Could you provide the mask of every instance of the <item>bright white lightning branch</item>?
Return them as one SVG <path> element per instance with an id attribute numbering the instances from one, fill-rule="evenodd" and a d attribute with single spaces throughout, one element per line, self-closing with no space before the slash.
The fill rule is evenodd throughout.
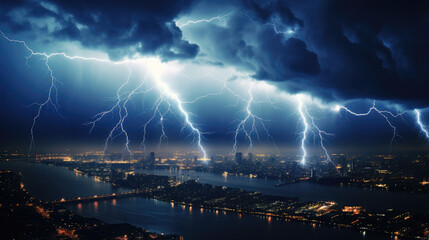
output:
<path id="1" fill-rule="evenodd" d="M 146 143 L 147 127 L 154 119 L 158 114 L 160 119 L 159 121 L 161 128 L 162 135 L 161 133 L 159 140 L 158 147 L 159 149 L 161 145 L 163 140 L 168 138 L 165 131 L 164 123 L 164 119 L 166 115 L 170 112 L 171 106 L 168 102 L 167 103 L 161 95 L 155 102 L 153 106 L 153 112 L 151 116 L 146 122 L 143 127 L 143 131 L 144 131 L 142 140 L 141 145 L 144 151 L 146 151 Z M 165 102 L 167 105 L 167 110 L 163 112 L 160 109 L 161 104 Z"/>
<path id="2" fill-rule="evenodd" d="M 140 91 L 138 90 L 144 85 L 145 81 L 141 81 L 139 85 L 130 92 L 126 93 L 124 98 L 122 98 L 121 92 L 125 86 L 129 83 L 132 73 L 131 69 L 127 63 L 127 66 L 129 73 L 127 80 L 118 88 L 116 95 L 116 103 L 113 107 L 94 116 L 95 120 L 88 123 L 85 125 L 91 125 L 90 133 L 97 123 L 102 120 L 105 115 L 113 112 L 117 107 L 119 117 L 118 121 L 115 126 L 111 130 L 107 138 L 105 141 L 105 145 L 104 150 L 106 152 L 108 148 L 110 142 L 120 135 L 124 135 L 125 141 L 124 149 L 131 155 L 132 153 L 129 147 L 130 142 L 128 134 L 124 127 L 125 120 L 128 116 L 128 112 L 127 105 L 130 100 L 133 96 L 137 94 L 146 93 L 153 89 L 144 90 Z M 119 129 L 119 133 L 115 135 L 114 134 Z"/>
<path id="3" fill-rule="evenodd" d="M 195 24 L 204 22 L 208 23 L 217 20 L 215 21 L 224 22 L 226 21 L 226 17 L 232 13 L 234 12 L 232 11 L 228 13 L 227 14 L 221 15 L 216 16 L 209 19 L 208 19 L 190 20 L 180 25 L 177 26 L 180 28 L 181 28 L 190 24 Z"/>
<path id="4" fill-rule="evenodd" d="M 328 161 L 332 163 L 331 157 L 330 156 L 325 146 L 324 145 L 324 136 L 333 136 L 333 134 L 320 129 L 316 124 L 314 120 L 314 117 L 310 114 L 305 106 L 304 105 L 304 109 L 307 115 L 310 119 L 311 120 L 312 128 L 316 131 L 320 141 L 320 145 L 324 152 Z"/>
<path id="5" fill-rule="evenodd" d="M 229 106 L 235 108 L 240 100 L 246 104 L 243 110 L 246 114 L 244 118 L 236 121 L 240 122 L 232 133 L 234 136 L 234 142 L 233 147 L 231 153 L 237 153 L 238 137 L 241 131 L 244 132 L 245 136 L 249 143 L 249 150 L 253 148 L 253 139 L 252 135 L 256 135 L 256 136 L 259 141 L 259 133 L 257 129 L 257 123 L 259 123 L 262 127 L 268 137 L 272 142 L 278 153 L 279 151 L 272 135 L 271 135 L 266 127 L 265 122 L 268 121 L 252 113 L 251 109 L 251 105 L 254 104 L 265 103 L 270 104 L 273 108 L 277 109 L 267 94 L 266 100 L 262 101 L 258 101 L 254 100 L 252 92 L 253 87 L 255 83 L 253 81 L 248 89 L 249 99 L 244 98 L 234 91 L 227 85 L 227 81 L 223 81 L 223 86 L 221 90 L 215 93 L 211 93 L 198 97 L 191 101 L 184 101 L 181 103 L 194 103 L 200 100 L 213 96 L 219 96 L 224 94 L 227 92 L 234 96 L 237 100 L 236 104 Z M 251 121 L 252 126 L 250 132 L 245 126 Z"/>
<path id="6" fill-rule="evenodd" d="M 57 101 L 53 101 L 52 96 L 55 92 L 55 100 L 57 96 L 57 88 L 55 84 L 56 79 L 55 78 L 52 70 L 49 65 L 49 58 L 57 56 L 61 56 L 70 60 L 76 60 L 93 61 L 114 64 L 114 65 L 144 62 L 140 60 L 142 59 L 118 61 L 114 61 L 107 59 L 102 59 L 90 57 L 74 56 L 70 56 L 63 52 L 55 53 L 35 52 L 27 45 L 25 41 L 17 40 L 8 38 L 4 33 L 0 31 L 1 35 L 8 41 L 22 44 L 31 54 L 25 57 L 27 62 L 32 56 L 39 56 L 45 58 L 45 64 L 50 74 L 51 80 L 51 85 L 46 100 L 42 103 L 38 104 L 38 110 L 36 115 L 33 119 L 33 123 L 30 130 L 31 138 L 30 151 L 34 146 L 34 128 L 37 121 L 40 117 L 41 112 L 48 104 L 52 104 L 59 115 Z M 133 95 L 138 93 L 142 93 L 142 91 L 138 91 L 143 84 L 143 82 L 123 98 L 120 94 L 121 91 L 128 82 L 131 75 L 131 71 L 127 65 L 130 72 L 129 76 L 126 82 L 118 89 L 117 93 L 116 104 L 110 109 L 97 114 L 94 121 L 87 124 L 91 126 L 90 132 L 92 131 L 96 124 L 105 116 L 113 112 L 117 107 L 119 112 L 119 120 L 115 126 L 111 131 L 105 143 L 105 148 L 107 147 L 108 143 L 118 135 L 114 136 L 114 132 L 118 129 L 121 129 L 119 134 L 124 134 L 126 139 L 125 148 L 130 154 L 131 152 L 129 149 L 129 141 L 128 134 L 123 125 L 125 120 L 128 115 L 128 111 L 126 105 Z M 182 102 L 176 93 L 174 93 L 161 79 L 156 78 L 157 87 L 161 94 L 165 94 L 175 102 L 180 112 L 184 117 L 187 125 L 198 135 L 198 145 L 204 156 L 204 159 L 207 159 L 207 154 L 201 142 L 201 133 L 189 119 L 189 115 L 182 106 Z M 163 119 L 165 113 L 161 115 L 161 122 Z M 164 128 L 163 129 L 163 135 L 165 135 Z M 123 100 L 122 106 L 120 105 Z"/>
<path id="7" fill-rule="evenodd" d="M 329 154 L 324 144 L 325 137 L 328 136 L 333 136 L 333 134 L 325 131 L 321 129 L 316 125 L 314 117 L 310 114 L 306 106 L 304 105 L 302 100 L 299 101 L 298 111 L 300 115 L 301 120 L 304 126 L 304 130 L 302 131 L 301 146 L 302 153 L 303 155 L 301 159 L 301 164 L 305 164 L 306 163 L 307 151 L 305 145 L 307 133 L 310 127 L 309 128 L 310 124 L 314 134 L 318 133 L 317 134 L 319 141 L 320 146 L 323 150 L 326 156 L 326 158 L 329 162 L 333 163 Z M 309 117 L 310 121 L 307 120 Z"/>
<path id="8" fill-rule="evenodd" d="M 275 23 L 275 21 L 272 17 L 271 20 L 271 22 L 268 22 L 261 25 L 264 26 L 271 26 L 272 28 L 276 34 L 281 34 L 285 36 L 285 37 L 289 37 L 293 35 L 295 32 L 295 30 L 293 28 L 289 27 L 284 30 L 279 30 L 279 29 Z M 246 11 L 245 16 L 247 16 L 249 20 L 250 21 L 255 24 L 259 24 L 259 23 L 251 18 L 247 12 Z"/>
<path id="9" fill-rule="evenodd" d="M 305 164 L 306 162 L 307 153 L 305 145 L 307 132 L 308 130 L 308 125 L 307 120 L 304 113 L 303 108 L 303 104 L 300 100 L 298 110 L 300 114 L 301 120 L 304 126 L 304 129 L 302 133 L 301 146 L 302 153 L 303 155 L 301 159 L 301 164 Z"/>
<path id="10" fill-rule="evenodd" d="M 243 131 L 249 143 L 249 150 L 253 148 L 253 141 L 252 136 L 255 135 L 259 141 L 259 133 L 257 127 L 257 122 L 259 122 L 266 133 L 273 143 L 277 151 L 279 151 L 273 137 L 269 132 L 264 123 L 266 120 L 253 113 L 251 110 L 251 106 L 254 101 L 252 91 L 254 84 L 252 81 L 248 90 L 249 98 L 246 102 L 245 112 L 246 114 L 244 118 L 240 121 L 236 128 L 234 132 L 234 144 L 232 149 L 232 153 L 236 153 L 237 151 L 238 137 L 240 132 Z M 246 126 L 250 121 L 251 127 L 249 131 Z"/>
<path id="11" fill-rule="evenodd" d="M 161 80 L 158 74 L 154 73 L 154 79 L 156 83 L 157 87 L 161 93 L 174 101 L 181 114 L 184 116 L 186 124 L 190 127 L 193 133 L 196 134 L 197 138 L 197 143 L 199 148 L 203 154 L 203 159 L 206 160 L 208 159 L 207 154 L 202 144 L 202 136 L 203 132 L 200 131 L 190 119 L 189 114 L 185 109 L 184 109 L 182 100 L 179 97 L 177 93 L 173 92 L 169 86 L 162 81 Z M 161 122 L 163 119 L 163 115 L 161 115 Z"/>
<path id="12" fill-rule="evenodd" d="M 421 114 L 419 110 L 417 109 L 414 110 L 414 111 L 416 115 L 417 124 L 418 124 L 421 130 L 424 134 L 427 139 L 429 140 L 429 132 L 428 130 L 421 120 Z"/>
<path id="13" fill-rule="evenodd" d="M 340 111 L 342 109 L 351 114 L 359 117 L 363 116 L 367 116 L 373 111 L 377 112 L 378 114 L 382 116 L 393 130 L 393 135 L 390 142 L 391 146 L 396 136 L 400 136 L 397 132 L 397 128 L 391 122 L 388 116 L 389 115 L 394 118 L 400 117 L 408 111 L 400 112 L 402 113 L 393 114 L 392 112 L 384 110 L 380 110 L 375 106 L 376 104 L 374 100 L 372 106 L 367 112 L 363 113 L 357 113 L 352 111 L 346 107 L 344 106 L 337 105 L 334 110 L 336 111 Z"/>

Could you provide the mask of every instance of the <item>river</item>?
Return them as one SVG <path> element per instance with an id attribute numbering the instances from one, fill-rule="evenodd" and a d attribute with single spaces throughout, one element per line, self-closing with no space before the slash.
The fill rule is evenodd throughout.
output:
<path id="1" fill-rule="evenodd" d="M 109 223 L 127 223 L 153 231 L 161 233 L 176 233 L 184 236 L 184 240 L 211 239 L 311 239 L 367 239 L 371 240 L 390 239 L 390 237 L 369 233 L 365 233 L 347 229 L 337 229 L 330 227 L 297 222 L 288 222 L 281 220 L 264 218 L 253 216 L 240 215 L 233 213 L 213 212 L 197 208 L 193 209 L 156 200 L 139 197 L 134 197 L 123 199 L 109 200 L 67 205 L 70 209 L 79 214 L 100 219 Z M 22 173 L 25 187 L 29 193 L 42 200 L 57 200 L 63 198 L 74 198 L 80 196 L 89 196 L 119 192 L 123 189 L 113 188 L 109 183 L 99 182 L 94 178 L 78 174 L 63 167 L 31 163 L 23 161 L 11 161 L 9 162 L 0 162 L 0 169 L 8 169 Z M 271 182 L 259 179 L 252 179 L 228 176 L 226 180 L 222 180 L 222 176 L 206 173 L 205 175 L 198 173 L 200 180 L 214 178 L 213 184 L 219 181 L 225 185 L 237 187 L 242 183 L 249 190 L 253 188 L 262 192 L 268 191 L 283 192 L 292 185 L 281 187 L 272 187 Z M 306 199 L 296 195 L 306 201 L 318 196 L 313 193 Z M 164 174 L 183 174 L 166 171 Z M 323 192 L 324 186 L 319 186 L 323 188 L 316 192 Z M 317 185 L 308 187 L 317 189 Z M 190 176 L 197 173 L 189 172 Z M 300 193 L 297 189 L 295 193 Z"/>
<path id="2" fill-rule="evenodd" d="M 427 203 L 429 203 L 429 194 L 401 192 L 393 192 L 378 190 L 372 190 L 355 187 L 343 187 L 304 182 L 295 183 L 276 187 L 279 182 L 274 180 L 267 180 L 256 178 L 229 175 L 225 176 L 206 172 L 198 172 L 186 170 L 139 170 L 139 172 L 158 175 L 175 176 L 179 178 L 183 176 L 185 180 L 190 179 L 198 179 L 202 183 L 245 189 L 249 191 L 258 191 L 265 194 L 292 197 L 298 197 L 303 201 L 317 201 L 321 200 L 330 201 L 334 201 L 343 205 L 359 205 L 365 208 L 382 210 L 391 209 L 429 214 L 429 209 Z"/>

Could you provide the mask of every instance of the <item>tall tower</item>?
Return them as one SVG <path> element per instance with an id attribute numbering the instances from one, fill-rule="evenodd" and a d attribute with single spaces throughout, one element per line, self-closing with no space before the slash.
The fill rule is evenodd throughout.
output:
<path id="1" fill-rule="evenodd" d="M 149 164 L 150 166 L 154 166 L 155 164 L 155 152 L 150 152 L 149 160 Z"/>
<path id="2" fill-rule="evenodd" d="M 238 164 L 242 164 L 243 162 L 243 156 L 242 152 L 237 152 L 235 156 L 235 160 Z"/>

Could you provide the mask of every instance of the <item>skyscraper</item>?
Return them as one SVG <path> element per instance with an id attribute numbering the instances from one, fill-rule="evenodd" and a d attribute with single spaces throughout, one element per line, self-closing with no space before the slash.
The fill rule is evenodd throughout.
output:
<path id="1" fill-rule="evenodd" d="M 149 160 L 149 164 L 150 166 L 154 166 L 155 164 L 155 152 L 150 152 Z"/>
<path id="2" fill-rule="evenodd" d="M 237 152 L 235 156 L 235 160 L 238 164 L 242 164 L 243 162 L 243 156 L 242 152 Z"/>

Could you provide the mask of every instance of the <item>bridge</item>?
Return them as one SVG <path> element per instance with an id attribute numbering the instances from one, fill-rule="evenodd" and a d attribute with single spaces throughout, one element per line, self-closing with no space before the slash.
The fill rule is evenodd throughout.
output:
<path id="1" fill-rule="evenodd" d="M 124 198 L 138 196 L 148 192 L 144 191 L 132 191 L 132 192 L 112 193 L 114 194 L 106 195 L 97 195 L 86 197 L 80 197 L 73 199 L 66 199 L 62 198 L 61 200 L 57 201 L 52 201 L 49 203 L 56 204 L 62 204 L 75 203 L 88 202 L 102 200 L 107 200 L 120 198 Z"/>

